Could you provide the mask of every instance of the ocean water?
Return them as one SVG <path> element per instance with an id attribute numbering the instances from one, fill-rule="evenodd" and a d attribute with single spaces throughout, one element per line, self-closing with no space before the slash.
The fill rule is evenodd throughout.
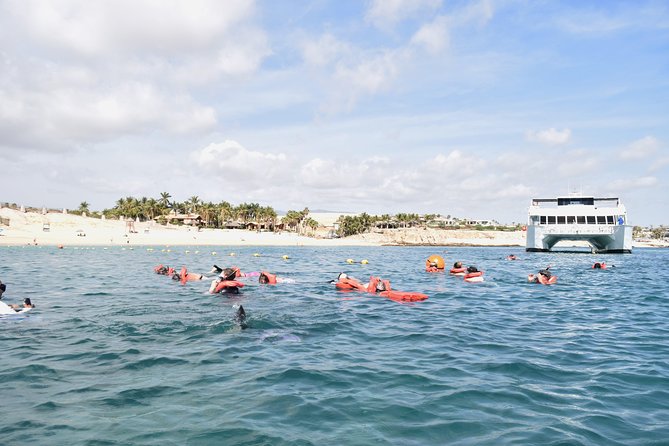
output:
<path id="1" fill-rule="evenodd" d="M 29 296 L 38 308 L 24 316 L 0 317 L 1 358 L 0 445 L 324 445 L 487 445 L 529 444 L 574 445 L 669 445 L 669 250 L 637 249 L 630 255 L 600 256 L 572 253 L 525 253 L 520 248 L 349 247 L 343 248 L 173 247 L 169 253 L 161 249 L 39 247 L 0 247 L 0 279 L 9 285 L 4 300 L 13 303 Z M 247 271 L 268 270 L 297 283 L 261 287 L 252 278 L 239 296 L 207 296 L 208 281 L 180 284 L 151 271 L 159 263 L 205 273 L 215 263 L 221 266 L 237 265 Z M 338 292 L 328 281 L 342 271 L 364 280 L 372 273 L 390 279 L 395 289 L 427 293 L 429 300 L 406 305 L 366 294 Z M 449 265 L 457 259 L 485 270 L 486 283 L 470 284 L 450 275 L 424 273 L 424 260 L 431 254 L 441 254 Z M 554 287 L 527 283 L 525 276 L 548 265 L 559 279 Z M 232 319 L 240 303 L 248 315 L 248 329 L 241 329 Z M 602 271 L 589 269 L 598 259 L 616 266 Z M 369 265 L 347 264 L 346 258 L 369 260 Z M 504 260 L 512 252 L 521 260 Z"/>

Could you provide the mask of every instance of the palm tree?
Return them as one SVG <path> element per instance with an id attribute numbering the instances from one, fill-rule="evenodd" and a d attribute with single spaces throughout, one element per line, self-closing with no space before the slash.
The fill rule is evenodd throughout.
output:
<path id="1" fill-rule="evenodd" d="M 150 198 L 145 202 L 144 207 L 144 213 L 148 219 L 154 219 L 161 211 L 161 207 L 158 201 L 152 198 Z"/>
<path id="2" fill-rule="evenodd" d="M 189 206 L 189 212 L 192 213 L 196 213 L 198 209 L 200 202 L 199 197 L 197 196 L 193 196 L 188 200 L 186 201 L 186 205 Z"/>
<path id="3" fill-rule="evenodd" d="M 160 194 L 160 198 L 158 202 L 162 207 L 166 208 L 170 207 L 170 203 L 169 198 L 170 200 L 171 196 L 168 192 L 161 192 Z"/>
<path id="4" fill-rule="evenodd" d="M 81 214 L 88 213 L 89 211 L 89 203 L 88 203 L 85 201 L 84 201 L 80 203 L 78 210 Z"/>
<path id="5" fill-rule="evenodd" d="M 218 206 L 221 223 L 222 227 L 235 216 L 234 210 L 230 203 L 226 201 L 222 201 Z"/>

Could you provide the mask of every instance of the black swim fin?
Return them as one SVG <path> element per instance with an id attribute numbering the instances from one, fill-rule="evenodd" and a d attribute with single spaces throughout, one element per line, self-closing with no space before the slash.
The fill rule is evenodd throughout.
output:
<path id="1" fill-rule="evenodd" d="M 243 329 L 247 328 L 246 318 L 246 314 L 244 308 L 240 305 L 235 315 L 234 319 L 236 324 L 240 326 Z"/>

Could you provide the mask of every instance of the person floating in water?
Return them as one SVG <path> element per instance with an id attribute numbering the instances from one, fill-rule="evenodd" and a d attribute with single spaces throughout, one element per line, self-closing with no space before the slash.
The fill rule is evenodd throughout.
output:
<path id="1" fill-rule="evenodd" d="M 538 274 L 528 274 L 528 282 L 535 283 L 540 283 L 545 285 L 552 284 L 556 283 L 557 279 L 557 276 L 554 276 L 549 270 L 550 267 L 548 267 L 539 271 Z"/>
<path id="2" fill-rule="evenodd" d="M 517 260 L 517 257 L 513 254 L 511 254 L 506 257 L 507 260 Z"/>
<path id="3" fill-rule="evenodd" d="M 484 281 L 483 276 L 483 271 L 479 271 L 477 267 L 475 266 L 469 266 L 466 270 L 466 274 L 464 274 L 464 280 L 468 282 L 482 282 Z"/>
<path id="4" fill-rule="evenodd" d="M 8 304 L 0 301 L 0 314 L 8 315 L 30 311 L 32 309 L 36 306 L 31 302 L 30 298 L 25 298 L 23 302 L 23 307 L 16 304 Z"/>
<path id="5" fill-rule="evenodd" d="M 445 262 L 442 256 L 436 255 L 431 255 L 426 261 L 426 272 L 439 272 L 444 271 L 445 266 Z"/>
<path id="6" fill-rule="evenodd" d="M 355 279 L 348 276 L 344 273 L 340 273 L 335 284 L 336 288 L 343 291 L 350 291 L 354 290 L 361 291 L 385 297 L 398 302 L 408 302 L 421 301 L 427 299 L 427 295 L 420 293 L 392 290 L 390 281 L 377 277 L 371 276 L 369 281 L 366 285 Z"/>
<path id="7" fill-rule="evenodd" d="M 456 261 L 450 271 L 450 274 L 455 275 L 465 275 L 467 271 L 467 269 L 463 266 L 461 261 Z"/>
<path id="8" fill-rule="evenodd" d="M 236 294 L 239 293 L 239 288 L 243 288 L 244 284 L 236 280 L 239 269 L 237 268 L 225 268 L 219 275 L 219 277 L 211 282 L 209 294 L 226 293 Z"/>
<path id="9" fill-rule="evenodd" d="M 285 278 L 280 277 L 265 271 L 259 272 L 259 284 L 267 284 L 271 285 L 281 283 L 295 283 L 295 279 Z"/>
<path id="10" fill-rule="evenodd" d="M 2 299 L 2 296 L 6 290 L 6 285 L 0 281 L 0 299 Z"/>
<path id="11" fill-rule="evenodd" d="M 606 263 L 604 262 L 597 262 L 593 264 L 592 269 L 606 269 L 607 267 Z"/>

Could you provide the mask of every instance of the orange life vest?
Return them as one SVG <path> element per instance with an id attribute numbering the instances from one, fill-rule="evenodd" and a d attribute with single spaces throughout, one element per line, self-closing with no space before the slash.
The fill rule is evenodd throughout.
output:
<path id="1" fill-rule="evenodd" d="M 268 284 L 272 285 L 277 284 L 276 275 L 268 273 L 269 272 L 262 271 L 261 273 L 261 277 L 263 275 L 267 277 L 268 279 L 267 285 Z"/>
<path id="2" fill-rule="evenodd" d="M 380 281 L 382 283 L 384 287 L 384 291 L 391 291 L 391 286 L 389 281 L 376 277 L 371 276 L 370 279 L 369 283 L 367 287 L 367 292 L 374 294 L 375 294 L 379 291 L 377 291 L 377 286 Z"/>
<path id="3" fill-rule="evenodd" d="M 464 267 L 460 267 L 462 268 L 451 268 L 450 273 L 450 274 L 457 275 L 465 275 L 467 269 Z"/>
<path id="4" fill-rule="evenodd" d="M 465 274 L 464 276 L 464 280 L 468 282 L 482 282 L 483 280 L 483 272 L 481 271 L 476 271 L 478 272 L 473 272 Z"/>
<path id="5" fill-rule="evenodd" d="M 233 280 L 225 280 L 220 282 L 219 282 L 214 290 L 214 293 L 218 293 L 225 290 L 227 288 L 242 288 L 245 284 L 241 282 Z"/>
<path id="6" fill-rule="evenodd" d="M 354 279 L 350 278 L 343 278 L 338 281 L 335 285 L 337 289 L 344 290 L 352 290 L 367 291 L 367 287 L 358 281 Z"/>

